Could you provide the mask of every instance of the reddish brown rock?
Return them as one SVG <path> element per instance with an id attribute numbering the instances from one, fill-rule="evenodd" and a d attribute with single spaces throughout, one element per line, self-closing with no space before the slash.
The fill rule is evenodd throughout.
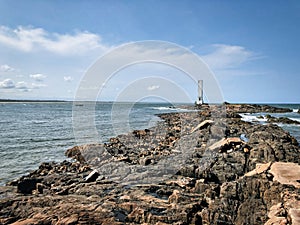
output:
<path id="1" fill-rule="evenodd" d="M 263 173 L 263 172 L 267 171 L 270 167 L 272 163 L 270 161 L 269 163 L 261 164 L 260 163 L 256 164 L 256 168 L 253 170 L 245 174 L 244 176 L 252 176 Z"/>
<path id="2" fill-rule="evenodd" d="M 289 215 L 291 218 L 292 225 L 296 225 L 300 224 L 300 210 L 298 207 L 297 209 L 293 208 L 289 210 Z"/>
<path id="3" fill-rule="evenodd" d="M 270 171 L 270 173 L 274 176 L 274 180 L 275 180 L 282 184 L 292 185 L 297 188 L 300 188 L 300 165 L 293 163 L 280 162 L 276 162 L 272 164 Z"/>

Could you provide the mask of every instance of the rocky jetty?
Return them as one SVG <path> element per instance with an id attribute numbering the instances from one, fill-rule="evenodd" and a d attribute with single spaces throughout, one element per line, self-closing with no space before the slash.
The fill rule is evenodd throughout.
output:
<path id="1" fill-rule="evenodd" d="M 268 105 L 248 104 L 233 104 L 225 102 L 224 102 L 223 106 L 225 106 L 227 112 L 249 113 L 265 112 L 272 113 L 282 113 L 291 112 L 294 110 L 287 108 L 283 108 L 275 107 Z M 209 105 L 204 104 L 202 105 L 197 105 L 194 107 L 200 110 L 206 109 L 210 109 L 212 107 Z"/>
<path id="2" fill-rule="evenodd" d="M 279 118 L 271 116 L 272 115 L 266 115 L 265 117 L 267 118 L 267 122 L 272 123 L 276 123 L 291 124 L 295 124 L 299 125 L 300 123 L 299 121 L 294 120 L 284 117 L 279 117 Z"/>
<path id="3" fill-rule="evenodd" d="M 283 108 L 275 107 L 268 105 L 247 104 L 226 104 L 225 102 L 226 108 L 229 111 L 233 111 L 243 113 L 250 113 L 263 112 L 276 113 L 280 113 L 291 112 L 294 110 L 287 108 Z"/>
<path id="4" fill-rule="evenodd" d="M 131 133 L 111 138 L 108 143 L 76 146 L 66 151 L 66 155 L 73 159 L 59 163 L 44 163 L 35 171 L 0 188 L 0 224 L 155 224 L 159 225 L 168 224 L 266 224 L 300 224 L 300 170 L 299 143 L 291 135 L 274 124 L 260 125 L 242 121 L 237 113 L 264 111 L 271 112 L 285 110 L 253 105 L 226 105 L 220 106 L 202 106 L 198 111 L 181 113 L 163 114 L 159 116 L 163 119 L 156 127 L 144 130 L 136 130 Z M 132 173 L 125 172 L 130 168 Z"/>

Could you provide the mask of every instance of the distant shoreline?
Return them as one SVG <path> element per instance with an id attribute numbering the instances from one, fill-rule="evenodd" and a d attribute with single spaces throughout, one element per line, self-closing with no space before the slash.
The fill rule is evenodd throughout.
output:
<path id="1" fill-rule="evenodd" d="M 22 103 L 27 102 L 34 103 L 38 102 L 39 103 L 56 102 L 71 102 L 73 101 L 59 100 L 22 100 L 6 99 L 0 99 L 0 103 Z"/>

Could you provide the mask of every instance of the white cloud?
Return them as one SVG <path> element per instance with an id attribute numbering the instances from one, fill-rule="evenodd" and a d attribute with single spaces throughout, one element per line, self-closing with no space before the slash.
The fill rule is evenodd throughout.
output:
<path id="1" fill-rule="evenodd" d="M 30 76 L 30 77 L 37 81 L 43 81 L 47 76 L 43 74 L 32 74 L 28 76 Z"/>
<path id="2" fill-rule="evenodd" d="M 32 88 L 37 89 L 44 87 L 48 87 L 47 86 L 46 84 L 36 83 L 32 83 Z"/>
<path id="3" fill-rule="evenodd" d="M 6 64 L 0 66 L 0 71 L 7 72 L 11 72 L 15 70 L 15 69 Z"/>
<path id="4" fill-rule="evenodd" d="M 21 82 L 17 82 L 15 86 L 16 89 L 28 89 L 28 86 L 26 82 L 22 81 Z"/>
<path id="5" fill-rule="evenodd" d="M 31 89 L 26 82 L 22 81 L 21 82 L 17 82 L 15 86 L 15 89 L 17 89 L 23 92 L 27 92 L 31 91 Z"/>
<path id="6" fill-rule="evenodd" d="M 129 43 L 113 50 L 107 55 L 99 59 L 96 63 L 102 63 L 104 65 L 101 69 L 98 65 L 89 69 L 94 72 L 89 74 L 88 79 L 84 77 L 79 90 L 83 96 L 78 98 L 90 100 L 94 98 L 96 91 L 92 91 L 90 87 L 97 84 L 96 90 L 101 88 L 101 83 L 105 82 L 106 80 L 105 76 L 109 76 L 109 74 L 114 74 L 115 71 L 123 66 L 126 66 L 125 70 L 131 66 L 146 64 L 152 67 L 160 67 L 161 65 L 166 66 L 161 69 L 145 70 L 147 74 L 157 74 L 158 77 L 170 77 L 169 73 L 169 68 L 182 71 L 184 72 L 184 78 L 182 79 L 189 80 L 206 79 L 209 84 L 206 92 L 209 97 L 209 101 L 214 102 L 220 102 L 221 95 L 216 82 L 212 74 L 202 62 L 193 54 L 188 50 L 166 42 L 154 41 L 147 41 L 145 42 L 139 42 Z M 168 91 L 159 87 L 155 87 L 159 84 L 150 82 L 142 89 L 149 91 L 156 91 L 165 95 L 169 95 Z M 174 77 L 168 81 L 178 83 L 178 86 L 188 91 L 191 89 Z M 176 101 L 181 101 L 186 97 L 176 95 L 177 97 Z M 133 77 L 123 82 L 130 82 L 136 75 L 127 75 Z M 133 73 L 137 75 L 136 79 L 140 78 L 140 73 Z M 134 93 L 138 95 L 139 91 L 135 89 Z M 175 99 L 175 94 L 170 98 Z M 192 85 L 196 86 L 195 81 Z M 128 96 L 129 99 L 134 99 L 132 98 Z"/>
<path id="7" fill-rule="evenodd" d="M 1 82 L 0 83 L 0 88 L 11 89 L 15 88 L 15 82 L 13 80 L 9 79 L 6 79 Z"/>
<path id="8" fill-rule="evenodd" d="M 16 90 L 17 89 L 23 92 L 27 92 L 31 90 L 27 83 L 25 81 L 21 81 L 16 83 L 12 80 L 10 79 L 5 79 L 4 81 L 0 82 L 0 88 L 7 89 L 12 89 Z"/>
<path id="9" fill-rule="evenodd" d="M 65 55 L 81 54 L 89 51 L 95 49 L 100 49 L 105 51 L 109 48 L 101 43 L 101 38 L 99 35 L 88 32 L 79 32 L 79 31 L 74 34 L 66 34 L 50 33 L 41 28 L 37 28 L 25 27 L 20 26 L 16 29 L 12 29 L 4 26 L 0 26 L 0 43 L 6 45 L 25 52 L 40 51 L 46 51 L 58 54 Z"/>
<path id="10" fill-rule="evenodd" d="M 213 47 L 213 51 L 210 53 L 201 57 L 206 62 L 209 67 L 215 70 L 221 70 L 237 68 L 238 67 L 244 63 L 258 58 L 258 55 L 246 49 L 245 47 L 241 46 L 230 45 L 220 44 L 215 44 L 211 46 Z"/>
<path id="11" fill-rule="evenodd" d="M 64 76 L 64 81 L 69 82 L 70 82 L 74 79 L 70 76 Z"/>
<path id="12" fill-rule="evenodd" d="M 39 89 L 47 86 L 46 84 L 36 83 L 32 83 L 31 85 L 24 81 L 15 82 L 11 79 L 6 79 L 2 81 L 0 81 L 0 88 L 3 89 L 9 89 L 18 90 L 22 92 L 28 92 L 33 90 L 31 89 Z"/>
<path id="13" fill-rule="evenodd" d="M 160 86 L 158 85 L 153 85 L 148 87 L 147 86 L 147 90 L 152 91 L 160 88 Z"/>
<path id="14" fill-rule="evenodd" d="M 20 89 L 22 83 L 18 84 L 16 79 L 28 81 L 28 90 L 32 90 L 32 95 L 40 89 L 38 98 L 48 97 L 49 93 L 56 93 L 52 96 L 63 96 L 69 87 L 66 82 L 72 81 L 77 76 L 80 69 L 86 71 L 84 66 L 90 65 L 90 61 L 87 63 L 81 63 L 89 60 L 89 58 L 76 55 L 78 58 L 59 58 L 53 71 L 53 65 L 49 64 L 45 64 L 46 68 L 40 68 L 39 74 L 31 74 L 29 79 L 28 74 L 21 78 L 15 78 L 16 83 L 6 82 L 0 80 L 0 88 L 7 88 L 18 89 L 18 92 L 25 89 Z M 192 67 L 196 63 L 190 60 L 193 58 L 185 51 L 180 51 L 167 45 L 160 44 L 161 48 L 147 44 L 137 44 L 130 49 L 124 48 L 114 54 L 107 64 L 111 64 L 116 65 L 116 68 L 120 68 L 120 65 L 128 65 L 128 63 L 140 62 L 139 59 L 142 58 L 153 60 L 157 59 L 158 69 L 154 68 L 153 71 L 149 70 L 141 70 L 141 72 L 145 72 L 144 76 L 151 74 L 156 74 L 164 76 L 168 73 L 168 67 L 172 67 L 178 65 L 179 68 L 188 68 L 185 74 L 201 74 L 202 70 L 196 71 L 197 67 Z M 73 38 L 79 41 L 79 39 L 84 40 L 84 35 L 79 37 L 78 33 L 74 35 L 62 35 L 49 33 L 41 29 L 37 29 L 21 28 L 13 31 L 8 29 L 5 34 L 0 26 L 0 48 L 5 44 L 26 52 L 40 51 L 41 59 L 51 61 L 57 60 L 57 55 L 49 54 L 49 52 L 64 54 L 73 54 L 76 50 L 75 46 L 73 50 L 67 46 L 67 41 L 61 41 L 65 38 Z M 220 72 L 232 70 L 237 71 L 242 68 L 242 64 L 258 57 L 246 48 L 241 46 L 227 45 L 217 45 L 212 46 L 209 52 L 202 57 L 212 69 L 223 70 Z M 24 58 L 20 57 L 20 64 L 16 62 L 4 61 L 4 63 L 22 68 L 22 73 L 26 74 L 28 72 L 27 65 L 29 65 L 30 71 L 37 66 L 35 64 L 45 65 L 34 60 L 23 62 Z M 87 81 L 87 92 L 96 89 L 105 88 L 100 85 L 106 80 L 100 80 L 97 85 L 98 74 L 95 74 L 95 78 Z M 148 82 L 140 91 L 150 91 L 164 91 L 163 86 L 157 83 Z M 100 38 L 98 41 L 89 43 L 81 42 L 73 45 L 82 46 L 81 53 L 94 47 L 97 49 L 99 44 L 101 48 Z M 49 88 L 43 88 L 47 86 L 42 82 L 47 76 L 43 74 L 53 74 L 49 82 L 53 79 L 61 80 L 61 85 L 49 85 Z M 170 79 L 182 86 L 186 87 L 183 81 L 191 78 L 182 75 L 182 79 Z M 164 68 L 160 69 L 161 62 L 171 62 Z M 11 45 L 7 42 L 3 41 L 3 37 L 6 37 L 8 41 L 13 41 Z M 150 70 L 156 61 L 150 61 Z M 213 91 L 206 90 L 211 96 Z M 107 71 L 100 71 L 102 74 Z M 63 73 L 65 76 L 58 76 Z M 110 70 L 108 74 L 113 74 Z M 50 45 L 46 46 L 47 41 Z M 117 92 L 113 89 L 112 93 Z M 107 98 L 114 96 L 112 94 Z M 73 62 L 74 59 L 79 61 Z M 85 38 L 88 39 L 89 34 Z M 149 64 L 145 63 L 146 67 Z"/>

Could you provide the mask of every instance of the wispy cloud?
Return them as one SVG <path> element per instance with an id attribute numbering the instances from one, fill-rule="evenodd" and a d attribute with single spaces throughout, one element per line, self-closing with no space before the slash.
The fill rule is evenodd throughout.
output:
<path id="1" fill-rule="evenodd" d="M 28 84 L 26 82 L 22 81 L 21 82 L 17 82 L 15 86 L 16 89 L 28 89 Z"/>
<path id="2" fill-rule="evenodd" d="M 18 82 L 17 82 L 15 86 L 15 89 L 17 89 L 22 92 L 27 92 L 31 91 L 31 89 L 27 83 L 28 82 L 22 81 Z"/>
<path id="3" fill-rule="evenodd" d="M 74 79 L 70 76 L 64 76 L 64 81 L 69 82 L 70 82 Z"/>
<path id="4" fill-rule="evenodd" d="M 39 81 L 39 82 L 44 80 L 47 76 L 43 74 L 32 74 L 28 76 L 30 76 L 30 77 L 37 81 Z"/>
<path id="5" fill-rule="evenodd" d="M 32 88 L 37 89 L 44 87 L 48 87 L 47 86 L 46 84 L 36 83 L 32 83 L 31 86 L 32 84 Z"/>
<path id="6" fill-rule="evenodd" d="M 160 88 L 160 86 L 158 85 L 150 85 L 152 86 L 148 86 L 147 89 L 147 90 L 152 91 Z"/>
<path id="7" fill-rule="evenodd" d="M 222 70 L 238 68 L 239 67 L 243 64 L 249 61 L 263 57 L 249 50 L 242 46 L 231 45 L 219 44 L 215 44 L 213 45 L 212 46 L 212 50 L 211 52 L 207 54 L 202 56 L 202 59 L 206 62 L 208 66 L 214 70 Z"/>
<path id="8" fill-rule="evenodd" d="M 0 66 L 0 71 L 5 72 L 11 72 L 15 70 L 14 68 L 6 64 L 4 64 Z"/>
<path id="9" fill-rule="evenodd" d="M 12 29 L 8 27 L 4 26 L 0 26 L 0 42 L 4 45 L 12 47 L 21 51 L 27 52 L 38 51 L 46 51 L 58 54 L 65 55 L 81 54 L 89 51 L 93 49 L 101 49 L 105 51 L 109 48 L 101 43 L 101 38 L 99 35 L 85 31 L 83 32 L 78 31 L 73 34 L 66 34 L 50 33 L 41 28 L 24 27 L 20 26 L 16 29 Z"/>

